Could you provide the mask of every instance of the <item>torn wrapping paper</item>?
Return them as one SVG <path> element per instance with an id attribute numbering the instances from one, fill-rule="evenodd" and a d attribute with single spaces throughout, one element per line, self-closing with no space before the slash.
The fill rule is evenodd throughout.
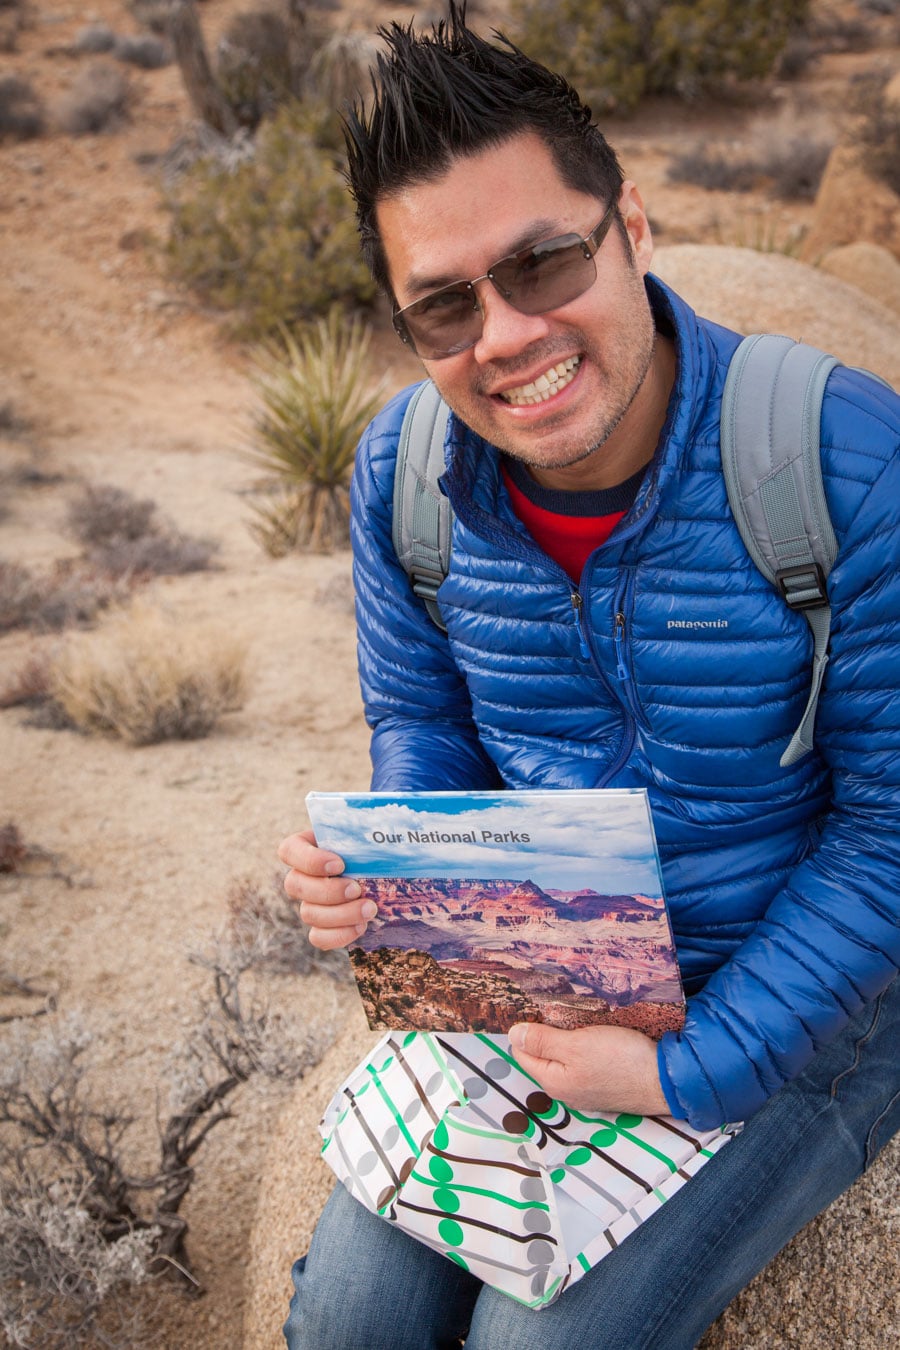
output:
<path id="1" fill-rule="evenodd" d="M 504 1293 L 532 1308 L 546 1307 L 663 1204 L 741 1128 L 737 1124 L 704 1133 L 671 1118 L 579 1113 L 550 1098 L 515 1062 L 505 1035 L 394 1032 L 383 1038 L 336 1092 L 320 1124 L 324 1157 L 351 1194 L 365 1206 Z"/>

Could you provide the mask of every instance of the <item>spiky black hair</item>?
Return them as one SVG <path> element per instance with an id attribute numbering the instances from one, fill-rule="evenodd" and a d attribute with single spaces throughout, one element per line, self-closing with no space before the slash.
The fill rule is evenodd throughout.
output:
<path id="1" fill-rule="evenodd" d="M 607 202 L 617 195 L 624 178 L 617 158 L 575 89 L 561 76 L 529 58 L 496 30 L 496 43 L 484 40 L 466 26 L 465 0 L 450 0 L 448 18 L 433 25 L 430 33 L 416 33 L 412 25 L 391 24 L 377 30 L 387 49 L 379 53 L 372 71 L 373 97 L 368 106 L 358 101 L 343 120 L 348 154 L 348 180 L 354 199 L 363 254 L 378 285 L 391 294 L 386 261 L 376 222 L 377 202 L 406 187 L 442 176 L 456 159 L 502 143 L 516 135 L 533 131 L 544 141 L 565 184 Z"/>

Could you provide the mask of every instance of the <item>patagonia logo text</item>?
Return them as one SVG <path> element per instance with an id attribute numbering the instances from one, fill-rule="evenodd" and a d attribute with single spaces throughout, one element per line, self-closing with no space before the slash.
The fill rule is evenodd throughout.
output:
<path id="1" fill-rule="evenodd" d="M 667 629 L 687 629 L 691 630 L 704 629 L 717 629 L 728 628 L 728 621 L 724 619 L 704 620 L 689 620 L 669 619 L 667 622 Z"/>

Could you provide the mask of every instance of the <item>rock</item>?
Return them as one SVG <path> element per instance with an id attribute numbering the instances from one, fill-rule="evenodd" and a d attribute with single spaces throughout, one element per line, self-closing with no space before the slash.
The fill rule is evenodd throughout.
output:
<path id="1" fill-rule="evenodd" d="M 653 270 L 705 317 L 743 332 L 778 331 L 828 350 L 849 364 L 861 365 L 900 387 L 900 320 L 892 310 L 837 278 L 824 274 L 821 270 L 781 254 L 722 246 L 685 244 L 660 247 L 654 257 Z"/>
<path id="2" fill-rule="evenodd" d="M 869 1172 L 794 1238 L 759 1276 L 739 1295 L 700 1341 L 697 1350 L 780 1350 L 781 1346 L 796 1350 L 883 1350 L 894 1341 L 900 1327 L 900 1282 L 897 1265 L 898 1233 L 898 1173 L 900 1169 L 900 1139 L 899 1135 L 885 1147 Z"/>
<path id="3" fill-rule="evenodd" d="M 292 1290 L 290 1272 L 293 1261 L 307 1250 L 315 1222 L 334 1184 L 333 1174 L 319 1156 L 318 1123 L 335 1089 L 384 1033 L 369 1031 L 356 990 L 348 990 L 343 1034 L 313 1071 L 298 1086 L 281 1116 L 270 1140 L 261 1181 L 245 1279 L 243 1350 L 285 1350 L 280 1328 L 286 1318 Z M 352 1276 L 352 1257 L 347 1264 Z"/>
<path id="4" fill-rule="evenodd" d="M 836 147 L 830 156 L 817 193 L 812 226 L 802 245 L 801 256 L 805 260 L 816 264 L 832 248 L 862 240 L 875 243 L 887 248 L 894 256 L 900 258 L 900 197 L 885 183 L 870 176 L 861 163 L 859 152 L 855 147 L 842 144 Z"/>
<path id="5" fill-rule="evenodd" d="M 900 316 L 900 261 L 883 246 L 862 241 L 832 249 L 819 264 L 821 269 L 874 298 Z"/>

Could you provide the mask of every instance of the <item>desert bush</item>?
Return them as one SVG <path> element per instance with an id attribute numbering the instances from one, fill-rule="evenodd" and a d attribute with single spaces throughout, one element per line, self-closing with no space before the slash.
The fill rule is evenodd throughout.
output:
<path id="1" fill-rule="evenodd" d="M 264 345 L 256 354 L 253 383 L 262 405 L 255 418 L 251 460 L 281 489 L 274 499 L 257 504 L 254 534 L 267 550 L 277 555 L 292 533 L 296 547 L 326 552 L 347 542 L 349 535 L 349 482 L 359 437 L 380 403 L 383 388 L 372 389 L 368 360 L 369 335 L 357 318 L 348 325 L 336 309 L 313 327 L 294 336 L 284 329 L 279 340 Z"/>
<path id="2" fill-rule="evenodd" d="M 99 22 L 88 25 L 77 34 L 73 45 L 76 52 L 99 55 L 104 54 L 113 50 L 116 44 L 116 36 L 113 30 L 105 23 Z"/>
<path id="3" fill-rule="evenodd" d="M 94 62 L 77 76 L 71 89 L 60 102 L 57 108 L 57 119 L 62 130 L 71 136 L 115 131 L 127 118 L 130 100 L 130 87 L 127 79 L 117 67 L 107 62 Z"/>
<path id="4" fill-rule="evenodd" d="M 768 133 L 757 137 L 759 148 L 748 147 L 741 153 L 721 147 L 707 140 L 699 142 L 674 158 L 666 171 L 671 182 L 690 182 L 709 190 L 749 192 L 766 186 L 771 195 L 784 200 L 812 200 L 815 196 L 833 146 L 833 137 L 802 132 L 790 135 L 769 128 Z"/>
<path id="5" fill-rule="evenodd" d="M 160 613 L 136 606 L 101 630 L 70 642 L 54 662 L 51 673 L 51 695 L 78 729 L 86 733 L 111 735 L 138 747 L 171 739 L 189 740 L 205 737 L 219 724 L 224 714 L 242 707 L 246 687 L 244 642 L 238 635 L 214 625 L 178 626 L 164 619 Z"/>
<path id="6" fill-rule="evenodd" d="M 156 529 L 156 504 L 150 499 L 139 499 L 120 488 L 110 485 L 89 485 L 67 505 L 67 528 L 82 546 L 105 546 L 119 541 L 140 539 Z"/>
<path id="7" fill-rule="evenodd" d="M 36 573 L 22 564 L 0 561 L 0 632 L 22 627 L 41 632 L 58 631 L 66 626 L 90 624 L 100 612 L 121 595 L 120 589 L 115 580 L 77 561 L 58 562 L 42 573 Z"/>
<path id="8" fill-rule="evenodd" d="M 0 709 L 16 707 L 38 707 L 50 698 L 50 664 L 47 654 L 33 654 L 27 657 L 22 665 L 0 690 Z"/>
<path id="9" fill-rule="evenodd" d="M 0 827 L 0 873 L 15 873 L 24 861 L 29 851 L 17 825 L 10 821 Z"/>
<path id="10" fill-rule="evenodd" d="M 38 631 L 47 632 L 90 625 L 104 609 L 123 598 L 124 593 L 112 578 L 98 573 L 91 568 L 63 562 L 54 565 L 47 576 L 45 593 L 28 626 Z"/>
<path id="11" fill-rule="evenodd" d="M 900 195 L 900 101 L 890 99 L 885 96 L 886 80 L 876 75 L 862 80 L 853 95 L 852 106 L 857 118 L 852 138 L 859 148 L 864 166 L 871 175 L 884 183 L 896 193 Z"/>
<path id="12" fill-rule="evenodd" d="M 281 875 L 276 875 L 267 888 L 246 877 L 232 883 L 227 898 L 228 919 L 224 932 L 225 947 L 232 953 L 231 960 L 255 969 L 282 975 L 305 975 L 321 970 L 339 980 L 349 981 L 352 976 L 345 950 L 323 951 L 310 945 L 307 928 L 300 918 L 299 907 L 286 899 Z"/>
<path id="13" fill-rule="evenodd" d="M 377 42 L 368 34 L 341 31 L 333 33 L 319 44 L 312 55 L 306 77 L 306 88 L 313 97 L 328 108 L 342 109 L 356 100 L 364 100 L 370 92 L 369 70 L 374 64 L 378 50 Z"/>
<path id="14" fill-rule="evenodd" d="M 688 100 L 727 86 L 731 81 L 760 79 L 771 73 L 792 31 L 806 19 L 810 0 L 788 0 L 777 6 L 766 0 L 746 0 L 738 6 L 727 0 L 692 0 L 688 3 L 670 3 L 666 0 L 555 0 L 512 0 L 512 38 L 531 56 L 564 73 L 588 101 L 607 110 L 632 108 L 645 94 L 673 94 Z"/>
<path id="15" fill-rule="evenodd" d="M 157 518 L 157 506 L 151 499 L 139 499 L 114 485 L 87 485 L 79 496 L 68 503 L 67 530 L 86 548 L 89 564 L 111 578 L 136 579 L 152 575 L 180 575 L 208 568 L 218 545 L 213 541 L 183 534 Z"/>
<path id="16" fill-rule="evenodd" d="M 260 128 L 252 157 L 229 171 L 214 161 L 201 161 L 185 173 L 167 196 L 172 223 L 167 249 L 170 272 L 216 308 L 233 312 L 239 332 L 255 336 L 320 315 L 336 302 L 351 305 L 371 302 L 375 289 L 360 257 L 351 207 L 336 159 L 316 140 L 316 123 L 301 105 L 290 104 Z"/>
<path id="17" fill-rule="evenodd" d="M 702 141 L 673 157 L 667 168 L 667 177 L 670 182 L 691 184 L 712 191 L 749 192 L 758 186 L 759 175 L 756 167 L 750 159 L 714 148 L 708 142 Z"/>
<path id="18" fill-rule="evenodd" d="M 126 0 L 127 7 L 134 17 L 138 24 L 161 36 L 165 35 L 168 29 L 169 20 L 174 0 Z"/>
<path id="19" fill-rule="evenodd" d="M 55 1013 L 55 1001 L 26 981 L 0 978 L 0 992 L 45 997 L 38 1026 L 33 1012 L 6 1019 L 0 1056 L 0 1329 L 12 1345 L 38 1350 L 149 1345 L 132 1291 L 134 1286 L 165 1271 L 199 1291 L 187 1247 L 188 1225 L 180 1211 L 195 1177 L 199 1151 L 211 1131 L 234 1114 L 227 1100 L 254 1076 L 287 1083 L 300 1079 L 319 1059 L 334 1037 L 337 1005 L 323 1007 L 321 985 L 316 992 L 316 1016 L 309 1014 L 305 992 L 293 978 L 294 1012 L 287 1011 L 283 987 L 272 1012 L 268 999 L 279 976 L 309 973 L 311 965 L 346 977 L 346 961 L 301 955 L 288 912 L 246 881 L 233 892 L 228 926 L 191 960 L 211 973 L 211 989 L 202 996 L 184 1041 L 172 1048 L 166 1092 L 157 1095 L 159 1154 L 155 1171 L 141 1172 L 128 1155 L 132 1117 L 114 1100 L 99 1101 L 91 1081 L 92 1032 L 76 1015 Z M 287 939 L 278 935 L 287 921 Z"/>
<path id="20" fill-rule="evenodd" d="M 41 599 L 40 585 L 32 572 L 21 564 L 0 560 L 0 632 L 27 625 Z"/>
<path id="21" fill-rule="evenodd" d="M 162 68 L 172 63 L 173 55 L 170 46 L 164 41 L 152 35 L 122 36 L 115 43 L 115 55 L 119 60 L 147 70 L 152 70 Z"/>
<path id="22" fill-rule="evenodd" d="M 215 541 L 193 537 L 173 531 L 161 531 L 132 540 L 118 540 L 91 551 L 89 557 L 92 564 L 113 578 L 137 580 L 152 576 L 175 576 L 206 570 L 212 566 L 212 559 L 218 547 Z"/>
<path id="23" fill-rule="evenodd" d="M 307 50 L 295 43 L 291 26 L 285 18 L 271 10 L 257 9 L 235 14 L 216 46 L 215 72 L 218 85 L 241 125 L 254 128 L 266 117 L 271 116 L 280 104 L 300 95 Z"/>
<path id="24" fill-rule="evenodd" d="M 28 80 L 15 75 L 0 76 L 0 143 L 5 139 L 18 140 L 30 139 L 41 135 L 45 127 L 45 116 L 43 104 Z"/>

